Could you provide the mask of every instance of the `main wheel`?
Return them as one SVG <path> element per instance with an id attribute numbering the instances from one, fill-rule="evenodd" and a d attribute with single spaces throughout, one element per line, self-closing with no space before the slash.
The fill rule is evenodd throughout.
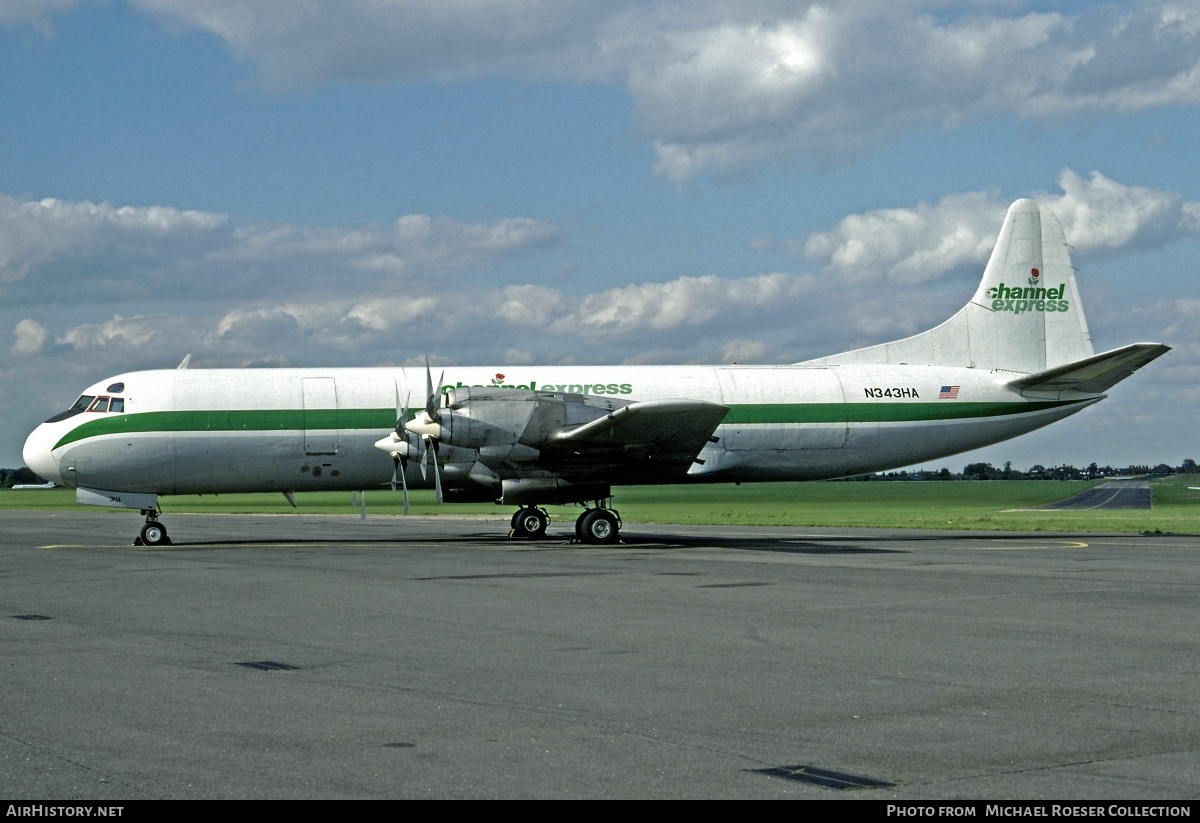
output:
<path id="1" fill-rule="evenodd" d="M 549 523 L 549 518 L 543 510 L 532 506 L 520 509 L 511 520 L 514 536 L 534 539 L 544 537 Z"/>
<path id="2" fill-rule="evenodd" d="M 619 523 L 617 518 L 610 510 L 597 508 L 586 512 L 577 523 L 577 534 L 584 543 L 603 544 L 616 543 L 619 538 Z"/>
<path id="3" fill-rule="evenodd" d="M 148 522 L 143 527 L 140 533 L 140 538 L 143 544 L 147 546 L 156 546 L 166 544 L 168 540 L 167 532 L 164 526 L 157 522 Z"/>

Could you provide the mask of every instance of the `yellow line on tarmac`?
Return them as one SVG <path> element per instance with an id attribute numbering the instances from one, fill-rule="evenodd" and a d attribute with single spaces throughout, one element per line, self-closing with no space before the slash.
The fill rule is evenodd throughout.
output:
<path id="1" fill-rule="evenodd" d="M 1066 548 L 1081 549 L 1086 548 L 1090 545 L 1086 542 L 1074 541 L 1047 541 L 1043 544 L 1039 545 L 1029 545 L 1015 546 L 1011 545 L 981 546 L 978 550 L 991 551 L 1010 551 L 1051 548 Z"/>

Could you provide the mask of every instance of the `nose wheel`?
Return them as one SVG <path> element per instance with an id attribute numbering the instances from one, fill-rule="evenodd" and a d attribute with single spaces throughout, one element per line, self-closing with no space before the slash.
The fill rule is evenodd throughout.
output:
<path id="1" fill-rule="evenodd" d="M 133 545 L 154 546 L 173 545 L 167 533 L 166 527 L 157 520 L 157 511 L 151 510 L 143 510 L 146 521 Z"/>

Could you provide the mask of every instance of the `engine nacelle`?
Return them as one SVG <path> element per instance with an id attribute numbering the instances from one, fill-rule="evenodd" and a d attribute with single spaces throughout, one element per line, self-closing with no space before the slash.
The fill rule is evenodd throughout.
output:
<path id="1" fill-rule="evenodd" d="M 611 484 L 589 482 L 573 483 L 554 477 L 545 478 L 524 478 L 506 479 L 502 482 L 500 502 L 506 505 L 526 505 L 579 503 L 601 500 L 611 496 Z"/>
<path id="2" fill-rule="evenodd" d="M 464 387 L 446 391 L 446 406 L 437 412 L 437 421 L 414 421 L 409 429 L 436 437 L 440 442 L 463 448 L 486 450 L 503 459 L 531 462 L 555 432 L 600 418 L 631 402 L 606 397 L 515 389 Z"/>

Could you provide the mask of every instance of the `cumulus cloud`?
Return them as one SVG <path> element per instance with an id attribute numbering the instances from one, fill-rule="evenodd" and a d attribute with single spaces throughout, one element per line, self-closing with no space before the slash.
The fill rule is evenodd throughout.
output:
<path id="1" fill-rule="evenodd" d="M 45 326 L 33 319 L 25 318 L 18 322 L 12 331 L 17 340 L 10 350 L 15 354 L 36 354 L 42 350 L 49 338 L 49 331 Z"/>
<path id="2" fill-rule="evenodd" d="M 145 265 L 156 258 L 165 247 L 177 251 L 190 245 L 198 238 L 221 232 L 229 222 L 224 216 L 162 207 L 114 207 L 107 203 L 71 202 L 50 198 L 32 202 L 0 194 L 0 284 L 11 283 L 25 278 L 41 264 L 70 259 L 84 259 L 106 254 L 124 255 Z"/>
<path id="3" fill-rule="evenodd" d="M 726 281 L 714 275 L 679 278 L 670 282 L 635 284 L 586 296 L 570 313 L 556 319 L 550 326 L 551 331 L 577 333 L 590 337 L 616 337 L 643 330 L 665 332 L 687 327 L 705 326 L 719 316 L 728 319 L 738 316 L 773 314 L 783 305 L 791 303 L 811 287 L 811 278 L 779 273 L 773 273 Z"/>
<path id="4" fill-rule="evenodd" d="M 1070 243 L 1084 255 L 1116 250 L 1155 248 L 1182 237 L 1200 233 L 1200 203 L 1185 201 L 1180 194 L 1138 186 L 1128 186 L 1114 181 L 1095 171 L 1085 179 L 1069 169 L 1058 176 L 1063 192 L 1060 196 L 1046 195 L 1040 198 L 1060 217 Z"/>
<path id="5" fill-rule="evenodd" d="M 111 346 L 120 348 L 143 349 L 158 347 L 173 334 L 172 319 L 162 316 L 124 317 L 116 315 L 110 321 L 80 325 L 66 331 L 56 338 L 56 343 L 80 350 Z"/>
<path id="6" fill-rule="evenodd" d="M 284 10 L 272 0 L 129 0 L 169 28 L 203 30 L 219 38 L 234 57 L 254 65 L 262 85 L 277 92 L 336 83 L 444 82 L 498 75 L 536 82 L 584 81 L 623 84 L 634 101 L 634 129 L 655 148 L 657 174 L 679 183 L 701 174 L 732 174 L 800 157 L 829 165 L 877 148 L 914 129 L 947 128 L 996 116 L 1041 119 L 1141 111 L 1158 106 L 1200 104 L 1200 12 L 1190 0 L 1137 0 L 1050 13 L 1024 10 L 1021 3 L 993 0 L 952 9 L 940 0 L 851 0 L 839 3 L 719 2 L 531 0 L 481 4 L 470 0 L 346 0 L 337 4 L 293 3 Z M 0 25 L 30 25 L 49 35 L 54 16 L 74 7 L 78 0 L 0 0 Z"/>
<path id="7" fill-rule="evenodd" d="M 934 204 L 921 203 L 909 208 L 883 209 L 845 217 L 833 227 L 789 244 L 791 250 L 805 259 L 824 262 L 824 271 L 848 283 L 867 284 L 887 281 L 903 285 L 932 281 L 968 266 L 982 266 L 991 252 L 1008 202 L 995 193 L 977 192 L 947 195 Z M 1157 248 L 1183 238 L 1200 234 L 1200 203 L 1190 202 L 1176 193 L 1119 183 L 1095 171 L 1085 178 L 1068 168 L 1059 175 L 1061 194 L 1039 193 L 1034 195 L 1059 217 L 1075 257 L 1084 258 L 1137 249 Z"/>
<path id="8" fill-rule="evenodd" d="M 801 243 L 793 244 L 793 249 L 809 259 L 828 260 L 827 270 L 850 282 L 864 283 L 888 280 L 904 284 L 914 284 L 936 279 L 963 264 L 987 260 L 1006 207 L 993 195 L 982 193 L 948 195 L 933 205 L 923 203 L 911 208 L 884 209 L 845 217 L 829 231 L 813 233 Z"/>
<path id="9" fill-rule="evenodd" d="M 583 0 L 515 0 L 503 3 L 481 3 L 464 0 L 400 0 L 383 4 L 372 0 L 345 0 L 339 3 L 294 3 L 284 8 L 269 0 L 133 0 L 134 4 L 175 25 L 198 28 L 218 36 L 234 56 L 255 62 L 269 88 L 294 88 L 341 81 L 383 82 L 416 79 L 452 80 L 501 73 L 515 76 L 593 78 L 610 74 L 622 59 L 621 41 L 608 31 L 618 29 L 625 10 L 637 5 L 626 0 L 597 4 Z"/>
<path id="10" fill-rule="evenodd" d="M 768 348 L 762 340 L 729 340 L 721 348 L 720 363 L 735 363 L 745 364 L 762 362 L 768 357 Z"/>
<path id="11" fill-rule="evenodd" d="M 747 275 L 701 274 L 572 294 L 545 283 L 462 281 L 464 271 L 562 242 L 560 229 L 553 224 L 514 218 L 472 224 L 412 214 L 387 224 L 341 228 L 267 224 L 234 227 L 223 215 L 150 208 L 0 198 L 0 208 L 15 219 L 0 221 L 0 291 L 52 299 L 57 308 L 38 313 L 10 302 L 15 354 L 38 355 L 54 344 L 75 352 L 118 352 L 160 365 L 190 351 L 228 365 L 250 362 L 345 363 L 397 362 L 425 351 L 458 362 L 488 362 L 508 350 L 529 362 L 599 357 L 605 360 L 795 360 L 918 332 L 960 306 L 990 252 L 1008 199 L 990 191 L 947 195 L 936 202 L 850 215 L 829 228 L 785 244 L 798 259 L 801 270 Z M 1036 194 L 1060 215 L 1077 258 L 1159 247 L 1200 233 L 1199 206 L 1174 193 L 1116 182 L 1097 172 L 1084 176 L 1068 169 L 1059 175 L 1060 192 Z M 90 316 L 100 307 L 113 319 L 98 322 Z M 943 281 L 946 287 L 908 289 Z M 82 277 L 83 267 L 104 273 Z M 149 293 L 156 310 L 145 311 Z"/>
<path id="12" fill-rule="evenodd" d="M 1105 6 L 1075 15 L 1034 13 L 1001 16 L 1012 6 L 1000 3 L 996 14 L 977 12 L 954 16 L 924 13 L 918 4 L 854 2 L 828 7 L 814 6 L 793 17 L 689 30 L 663 38 L 664 46 L 634 65 L 629 80 L 639 132 L 652 142 L 658 155 L 657 172 L 669 179 L 681 182 L 703 172 L 730 173 L 804 155 L 821 164 L 835 163 L 891 142 L 904 132 L 925 128 L 953 128 L 970 121 L 1000 116 L 1036 119 L 1135 111 L 1163 105 L 1194 105 L 1200 101 L 1200 34 L 1195 10 L 1179 4 L 1141 3 L 1121 12 Z"/>
<path id="13" fill-rule="evenodd" d="M 205 30 L 220 38 L 235 57 L 254 63 L 265 86 L 280 90 L 339 82 L 423 82 L 501 75 L 536 81 L 585 80 L 624 84 L 633 99 L 635 129 L 655 147 L 658 173 L 677 183 L 705 173 L 729 174 L 803 155 L 825 165 L 874 149 L 915 128 L 949 128 L 987 117 L 1056 118 L 1200 103 L 1200 13 L 1186 0 L 1151 0 L 1058 13 L 1029 12 L 1002 0 L 948 12 L 945 2 L 857 0 L 835 4 L 748 2 L 732 6 L 713 2 L 529 0 L 501 3 L 349 0 L 336 4 L 294 4 L 284 13 L 267 0 L 132 0 L 170 25 Z"/>
<path id="14" fill-rule="evenodd" d="M 225 215 L 160 207 L 134 207 L 50 199 L 32 202 L 0 195 L 0 284 L 11 302 L 34 299 L 50 282 L 62 303 L 156 294 L 168 287 L 174 295 L 211 299 L 275 297 L 285 287 L 289 293 L 344 291 L 346 279 L 353 277 L 358 288 L 387 290 L 446 271 L 485 268 L 500 259 L 554 246 L 561 233 L 554 223 L 514 217 L 472 224 L 424 215 L 404 215 L 389 225 L 326 227 L 261 224 L 235 227 Z"/>

